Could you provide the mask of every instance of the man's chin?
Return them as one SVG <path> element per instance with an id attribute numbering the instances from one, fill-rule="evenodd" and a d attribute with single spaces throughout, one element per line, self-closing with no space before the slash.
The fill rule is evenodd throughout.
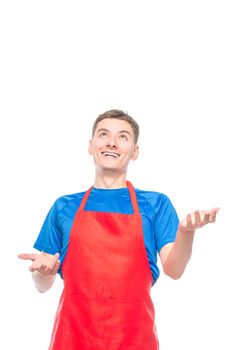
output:
<path id="1" fill-rule="evenodd" d="M 101 170 L 104 171 L 118 171 L 121 170 L 116 167 L 112 166 L 107 166 L 109 167 L 101 167 Z"/>
<path id="2" fill-rule="evenodd" d="M 96 170 L 100 173 L 105 173 L 109 172 L 112 173 L 110 172 L 116 173 L 120 173 L 121 171 L 121 169 L 115 166 L 102 166 L 98 165 L 97 167 L 96 165 Z"/>

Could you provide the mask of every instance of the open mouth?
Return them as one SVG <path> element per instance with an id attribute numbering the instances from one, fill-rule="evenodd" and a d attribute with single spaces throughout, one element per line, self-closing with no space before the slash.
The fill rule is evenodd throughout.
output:
<path id="1" fill-rule="evenodd" d="M 104 157 L 109 158 L 113 158 L 114 159 L 119 157 L 120 155 L 117 153 L 104 151 L 102 152 L 101 152 Z"/>

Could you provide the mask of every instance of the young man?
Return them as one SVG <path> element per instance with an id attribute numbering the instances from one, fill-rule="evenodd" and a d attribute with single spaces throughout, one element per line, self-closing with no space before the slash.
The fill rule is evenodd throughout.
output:
<path id="1" fill-rule="evenodd" d="M 38 254 L 19 254 L 20 259 L 30 259 L 32 263 L 30 270 L 37 289 L 41 292 L 47 291 L 53 284 L 57 271 L 64 279 L 64 288 L 57 312 L 49 350 L 155 350 L 159 349 L 154 316 L 154 307 L 149 292 L 160 274 L 157 265 L 157 252 L 160 256 L 164 272 L 175 280 L 181 276 L 190 258 L 195 230 L 215 220 L 218 208 L 207 211 L 195 211 L 179 223 L 176 212 L 169 199 L 164 194 L 136 189 L 126 179 L 129 161 L 137 159 L 139 148 L 137 144 L 139 133 L 139 127 L 135 120 L 121 110 L 110 110 L 99 116 L 94 123 L 92 137 L 89 143 L 89 154 L 93 156 L 95 167 L 95 183 L 88 191 L 62 197 L 56 200 L 47 217 L 34 247 L 42 252 Z"/>

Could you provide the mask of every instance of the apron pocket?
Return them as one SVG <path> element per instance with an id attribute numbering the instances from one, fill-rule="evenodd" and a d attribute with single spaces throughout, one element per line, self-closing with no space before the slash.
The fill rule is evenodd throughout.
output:
<path id="1" fill-rule="evenodd" d="M 86 340 L 90 342 L 94 338 L 99 338 L 103 336 L 105 332 L 104 321 L 105 323 L 105 316 L 103 308 L 103 301 L 99 299 L 87 297 L 79 294 L 71 294 L 66 297 L 64 316 L 66 325 L 65 330 L 66 335 Z"/>
<path id="2" fill-rule="evenodd" d="M 141 344 L 142 320 L 142 301 L 128 301 L 116 299 L 106 299 L 106 334 L 109 335 L 110 343 L 117 344 L 115 343 L 128 345 L 135 344 Z"/>
<path id="3" fill-rule="evenodd" d="M 70 337 L 70 341 L 80 339 L 94 345 L 96 341 L 100 342 L 111 348 L 111 344 L 125 344 L 129 345 L 134 344 L 141 344 L 142 308 L 142 301 L 135 301 L 131 302 L 123 300 L 110 298 L 106 299 L 92 298 L 77 294 L 67 295 L 64 312 L 64 332 L 66 336 Z"/>

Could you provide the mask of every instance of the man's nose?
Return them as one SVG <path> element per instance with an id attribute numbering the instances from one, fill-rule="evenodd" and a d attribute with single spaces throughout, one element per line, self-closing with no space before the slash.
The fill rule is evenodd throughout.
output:
<path id="1" fill-rule="evenodd" d="M 113 148 L 116 148 L 117 147 L 117 143 L 115 138 L 113 137 L 109 137 L 107 141 L 107 146 L 109 146 Z"/>

